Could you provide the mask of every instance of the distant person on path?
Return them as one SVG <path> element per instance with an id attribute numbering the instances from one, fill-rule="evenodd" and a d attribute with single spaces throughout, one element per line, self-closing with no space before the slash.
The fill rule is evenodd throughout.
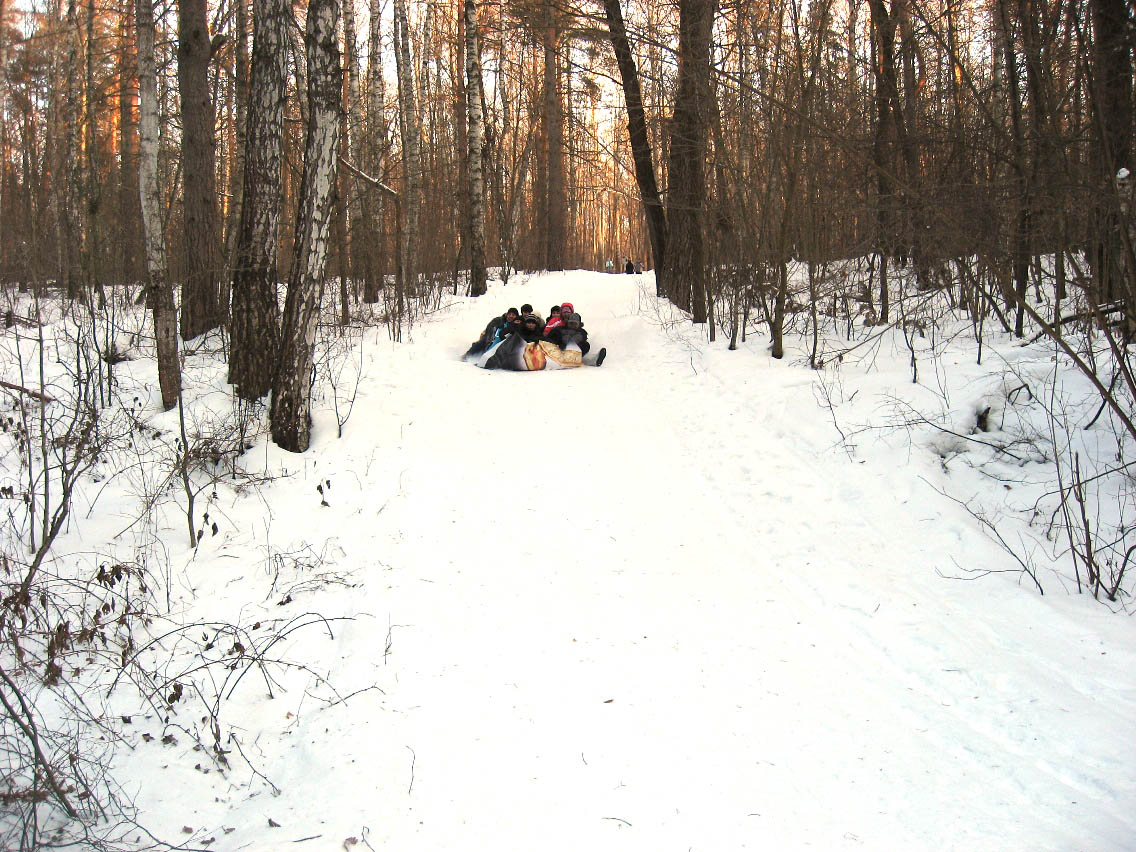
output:
<path id="1" fill-rule="evenodd" d="M 625 262 L 624 270 L 625 274 L 633 274 L 635 271 L 635 267 L 633 261 L 628 257 Z"/>
<path id="2" fill-rule="evenodd" d="M 608 274 L 612 274 L 614 270 L 614 264 L 612 259 L 608 258 L 605 265 L 605 269 Z"/>
<path id="3" fill-rule="evenodd" d="M 642 274 L 643 270 L 643 263 L 640 261 L 636 261 L 634 264 L 634 273 L 638 275 L 638 274 Z"/>

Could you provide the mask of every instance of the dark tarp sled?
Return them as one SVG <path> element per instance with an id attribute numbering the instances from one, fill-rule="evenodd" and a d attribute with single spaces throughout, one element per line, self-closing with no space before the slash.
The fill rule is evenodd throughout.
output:
<path id="1" fill-rule="evenodd" d="M 503 369 L 517 371 L 531 371 L 549 369 L 561 369 L 597 365 L 596 348 L 592 349 L 588 356 L 584 356 L 576 345 L 571 343 L 568 349 L 562 349 L 547 340 L 527 342 L 518 334 L 511 334 L 503 341 L 486 351 L 477 361 L 478 366 L 488 369 Z"/>

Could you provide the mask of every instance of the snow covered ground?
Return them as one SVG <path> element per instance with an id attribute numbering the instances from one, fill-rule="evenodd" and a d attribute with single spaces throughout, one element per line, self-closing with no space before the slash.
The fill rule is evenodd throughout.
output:
<path id="1" fill-rule="evenodd" d="M 496 285 L 480 300 L 457 299 L 415 326 L 408 342 L 390 345 L 383 329 L 367 330 L 356 403 L 339 439 L 330 403 L 319 411 L 312 450 L 296 457 L 260 440 L 243 461 L 277 478 L 258 489 L 220 490 L 207 507 L 219 529 L 191 553 L 173 512 L 165 539 L 178 619 L 241 622 L 255 638 L 305 618 L 314 625 L 289 632 L 269 653 L 306 666 L 276 672 L 272 693 L 257 672 L 243 677 L 218 708 L 232 770 L 223 774 L 175 728 L 203 728 L 196 704 L 177 702 L 168 727 L 153 708 L 136 708 L 116 770 L 147 826 L 164 838 L 212 850 L 535 850 L 948 849 L 1121 850 L 1136 845 L 1136 635 L 1130 616 L 1097 603 L 1041 562 L 1044 597 L 960 504 L 984 487 L 987 506 L 1012 489 L 949 464 L 930 435 L 854 430 L 894 394 L 913 399 L 907 351 L 887 342 L 868 363 L 814 373 L 796 351 L 776 362 L 757 338 L 735 353 L 667 317 L 648 277 L 571 272 Z M 539 310 L 572 300 L 595 342 L 610 351 L 604 367 L 537 373 L 484 372 L 458 359 L 490 317 L 527 301 Z M 960 358 L 926 401 L 966 412 L 991 396 L 991 371 Z M 224 405 L 222 373 L 201 368 L 196 377 Z M 822 377 L 836 400 L 833 414 L 819 399 Z"/>

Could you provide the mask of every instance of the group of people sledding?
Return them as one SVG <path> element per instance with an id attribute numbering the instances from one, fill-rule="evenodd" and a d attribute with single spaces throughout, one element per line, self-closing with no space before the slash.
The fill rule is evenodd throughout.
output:
<path id="1" fill-rule="evenodd" d="M 606 356 L 606 349 L 601 347 L 594 356 L 589 357 L 592 348 L 580 314 L 576 313 L 572 302 L 554 305 L 546 319 L 535 313 L 531 305 L 522 305 L 521 311 L 510 307 L 506 313 L 491 320 L 480 337 L 463 356 L 466 360 L 477 359 L 478 365 L 487 369 L 506 369 L 522 371 L 590 365 L 601 366 Z"/>

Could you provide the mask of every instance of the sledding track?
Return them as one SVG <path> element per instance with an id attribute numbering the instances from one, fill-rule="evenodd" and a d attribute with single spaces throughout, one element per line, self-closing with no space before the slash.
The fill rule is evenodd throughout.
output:
<path id="1" fill-rule="evenodd" d="M 685 326 L 668 327 L 635 276 L 569 273 L 534 278 L 448 310 L 414 330 L 414 343 L 377 356 L 344 439 L 326 443 L 314 463 L 336 482 L 335 512 L 363 538 L 346 550 L 365 578 L 347 600 L 358 621 L 336 634 L 337 668 L 373 676 L 383 688 L 336 712 L 337 734 L 299 744 L 277 773 L 282 809 L 326 821 L 325 839 L 358 832 L 342 815 L 357 814 L 375 848 L 398 850 L 605 850 L 1125 848 L 1136 827 L 1132 748 L 1085 732 L 1136 720 L 1132 642 L 1115 641 L 1125 628 L 1090 612 L 1071 613 L 1008 583 L 944 580 L 960 556 L 975 564 L 1002 558 L 948 501 L 933 502 L 915 470 L 873 469 L 835 449 L 805 367 L 771 363 L 762 352 L 709 349 Z M 526 301 L 544 309 L 568 298 L 577 305 L 594 340 L 610 349 L 605 367 L 537 373 L 482 371 L 457 359 L 491 314 Z"/>

